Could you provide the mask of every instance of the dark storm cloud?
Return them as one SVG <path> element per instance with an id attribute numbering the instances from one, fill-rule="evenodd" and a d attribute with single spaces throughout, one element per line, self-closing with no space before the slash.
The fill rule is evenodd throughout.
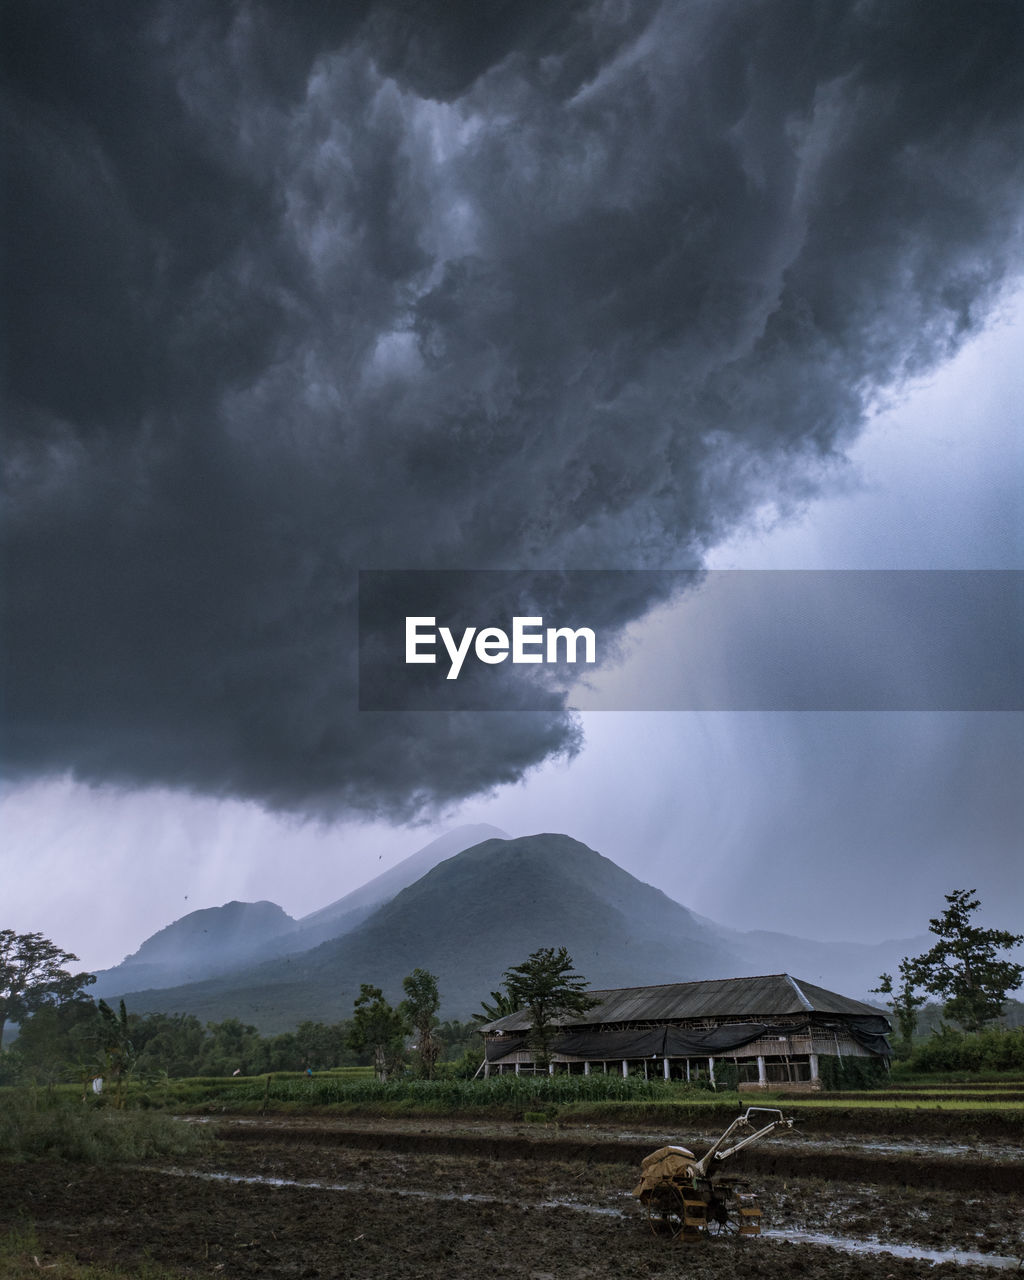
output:
<path id="1" fill-rule="evenodd" d="M 358 568 L 654 568 L 692 565 L 759 502 L 807 496 L 887 390 L 942 360 L 979 327 L 1020 260 L 1023 11 L 1014 3 L 549 4 L 322 6 L 315 19 L 281 4 L 5 5 L 8 343 L 5 748 L 10 769 L 253 796 L 283 807 L 405 813 L 519 777 L 531 764 L 578 746 L 576 725 L 559 709 L 538 716 L 374 715 L 355 711 L 355 593 Z M 600 605 L 611 626 L 644 614 L 634 587 Z"/>

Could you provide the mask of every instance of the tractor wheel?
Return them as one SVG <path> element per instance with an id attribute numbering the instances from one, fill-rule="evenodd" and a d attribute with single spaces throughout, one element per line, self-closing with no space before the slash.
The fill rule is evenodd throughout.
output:
<path id="1" fill-rule="evenodd" d="M 679 1189 L 670 1182 L 651 1190 L 646 1199 L 646 1205 L 649 1224 L 653 1233 L 660 1236 L 668 1236 L 673 1239 L 683 1230 L 684 1206 L 682 1195 Z"/>

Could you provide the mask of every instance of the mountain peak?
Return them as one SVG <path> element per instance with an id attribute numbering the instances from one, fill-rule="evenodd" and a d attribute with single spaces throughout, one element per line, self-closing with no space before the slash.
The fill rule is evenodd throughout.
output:
<path id="1" fill-rule="evenodd" d="M 301 918 L 299 922 L 304 928 L 330 926 L 339 921 L 350 928 L 361 919 L 443 861 L 483 842 L 508 838 L 504 831 L 488 824 L 471 824 L 461 826 L 445 833 L 400 862 L 341 898 Z"/>
<path id="2" fill-rule="evenodd" d="M 220 906 L 195 910 L 180 918 L 145 940 L 136 952 L 126 958 L 124 964 L 144 963 L 151 964 L 179 963 L 185 953 L 196 959 L 198 951 L 224 960 L 241 951 L 248 951 L 271 937 L 290 932 L 296 928 L 296 921 L 279 906 L 269 901 L 247 902 L 233 900 Z"/>
<path id="3" fill-rule="evenodd" d="M 426 969 L 438 978 L 442 1017 L 467 1017 L 502 983 L 505 972 L 542 947 L 566 947 L 577 970 L 593 989 L 607 990 L 798 972 L 822 987 L 856 996 L 868 988 L 861 972 L 872 975 L 892 967 L 892 956 L 856 943 L 818 943 L 782 935 L 743 935 L 703 919 L 585 844 L 563 833 L 547 832 L 515 838 L 485 833 L 486 837 L 453 854 L 438 840 L 364 887 L 369 896 L 391 889 L 382 902 L 364 901 L 347 914 L 336 909 L 352 903 L 353 895 L 333 905 L 336 916 L 310 928 L 308 917 L 283 937 L 275 959 L 267 949 L 229 973 L 191 975 L 211 979 L 166 990 L 141 990 L 162 984 L 144 981 L 143 965 L 123 965 L 115 991 L 135 990 L 132 1011 L 178 1008 L 212 1021 L 241 1014 L 265 1032 L 285 1031 L 304 1019 L 329 1022 L 349 1017 L 361 982 L 380 987 L 390 1001 L 402 999 L 402 979 L 416 968 Z M 221 913 L 265 907 L 280 912 L 272 904 L 226 904 Z M 457 843 L 481 831 L 447 833 Z M 405 882 L 384 878 L 404 868 Z M 318 938 L 316 927 L 334 931 Z"/>

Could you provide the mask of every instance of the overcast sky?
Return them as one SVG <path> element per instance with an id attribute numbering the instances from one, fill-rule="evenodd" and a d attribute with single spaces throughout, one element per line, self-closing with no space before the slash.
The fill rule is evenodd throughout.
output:
<path id="1" fill-rule="evenodd" d="M 9 400 L 5 444 L 4 926 L 42 930 L 94 968 L 111 964 L 188 909 L 268 897 L 296 916 L 326 904 L 458 822 L 491 821 L 513 835 L 564 830 L 723 924 L 872 939 L 919 933 L 953 887 L 977 887 L 995 924 L 1021 928 L 1024 715 L 1009 711 L 360 713 L 355 706 L 355 588 L 359 568 L 566 568 L 1003 569 L 1024 567 L 1021 236 L 1024 13 L 1016 3 L 786 3 L 446 6 L 349 5 L 327 25 L 299 26 L 288 5 L 7 6 Z M 685 610 L 626 589 L 594 604 L 621 630 L 628 658 L 610 678 L 653 682 L 678 650 Z"/>

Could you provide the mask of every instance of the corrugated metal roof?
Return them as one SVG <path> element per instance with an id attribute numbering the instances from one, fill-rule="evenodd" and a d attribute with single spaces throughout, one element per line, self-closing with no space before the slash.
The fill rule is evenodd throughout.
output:
<path id="1" fill-rule="evenodd" d="M 754 977 L 721 979 L 642 987 L 589 991 L 600 1003 L 585 1014 L 569 1016 L 556 1022 L 563 1026 L 591 1026 L 603 1023 L 655 1022 L 682 1019 L 732 1017 L 769 1020 L 774 1016 L 812 1012 L 853 1016 L 877 1015 L 879 1011 L 868 1005 L 784 974 Z M 481 1031 L 514 1032 L 529 1029 L 529 1015 L 522 1011 L 482 1026 Z"/>

